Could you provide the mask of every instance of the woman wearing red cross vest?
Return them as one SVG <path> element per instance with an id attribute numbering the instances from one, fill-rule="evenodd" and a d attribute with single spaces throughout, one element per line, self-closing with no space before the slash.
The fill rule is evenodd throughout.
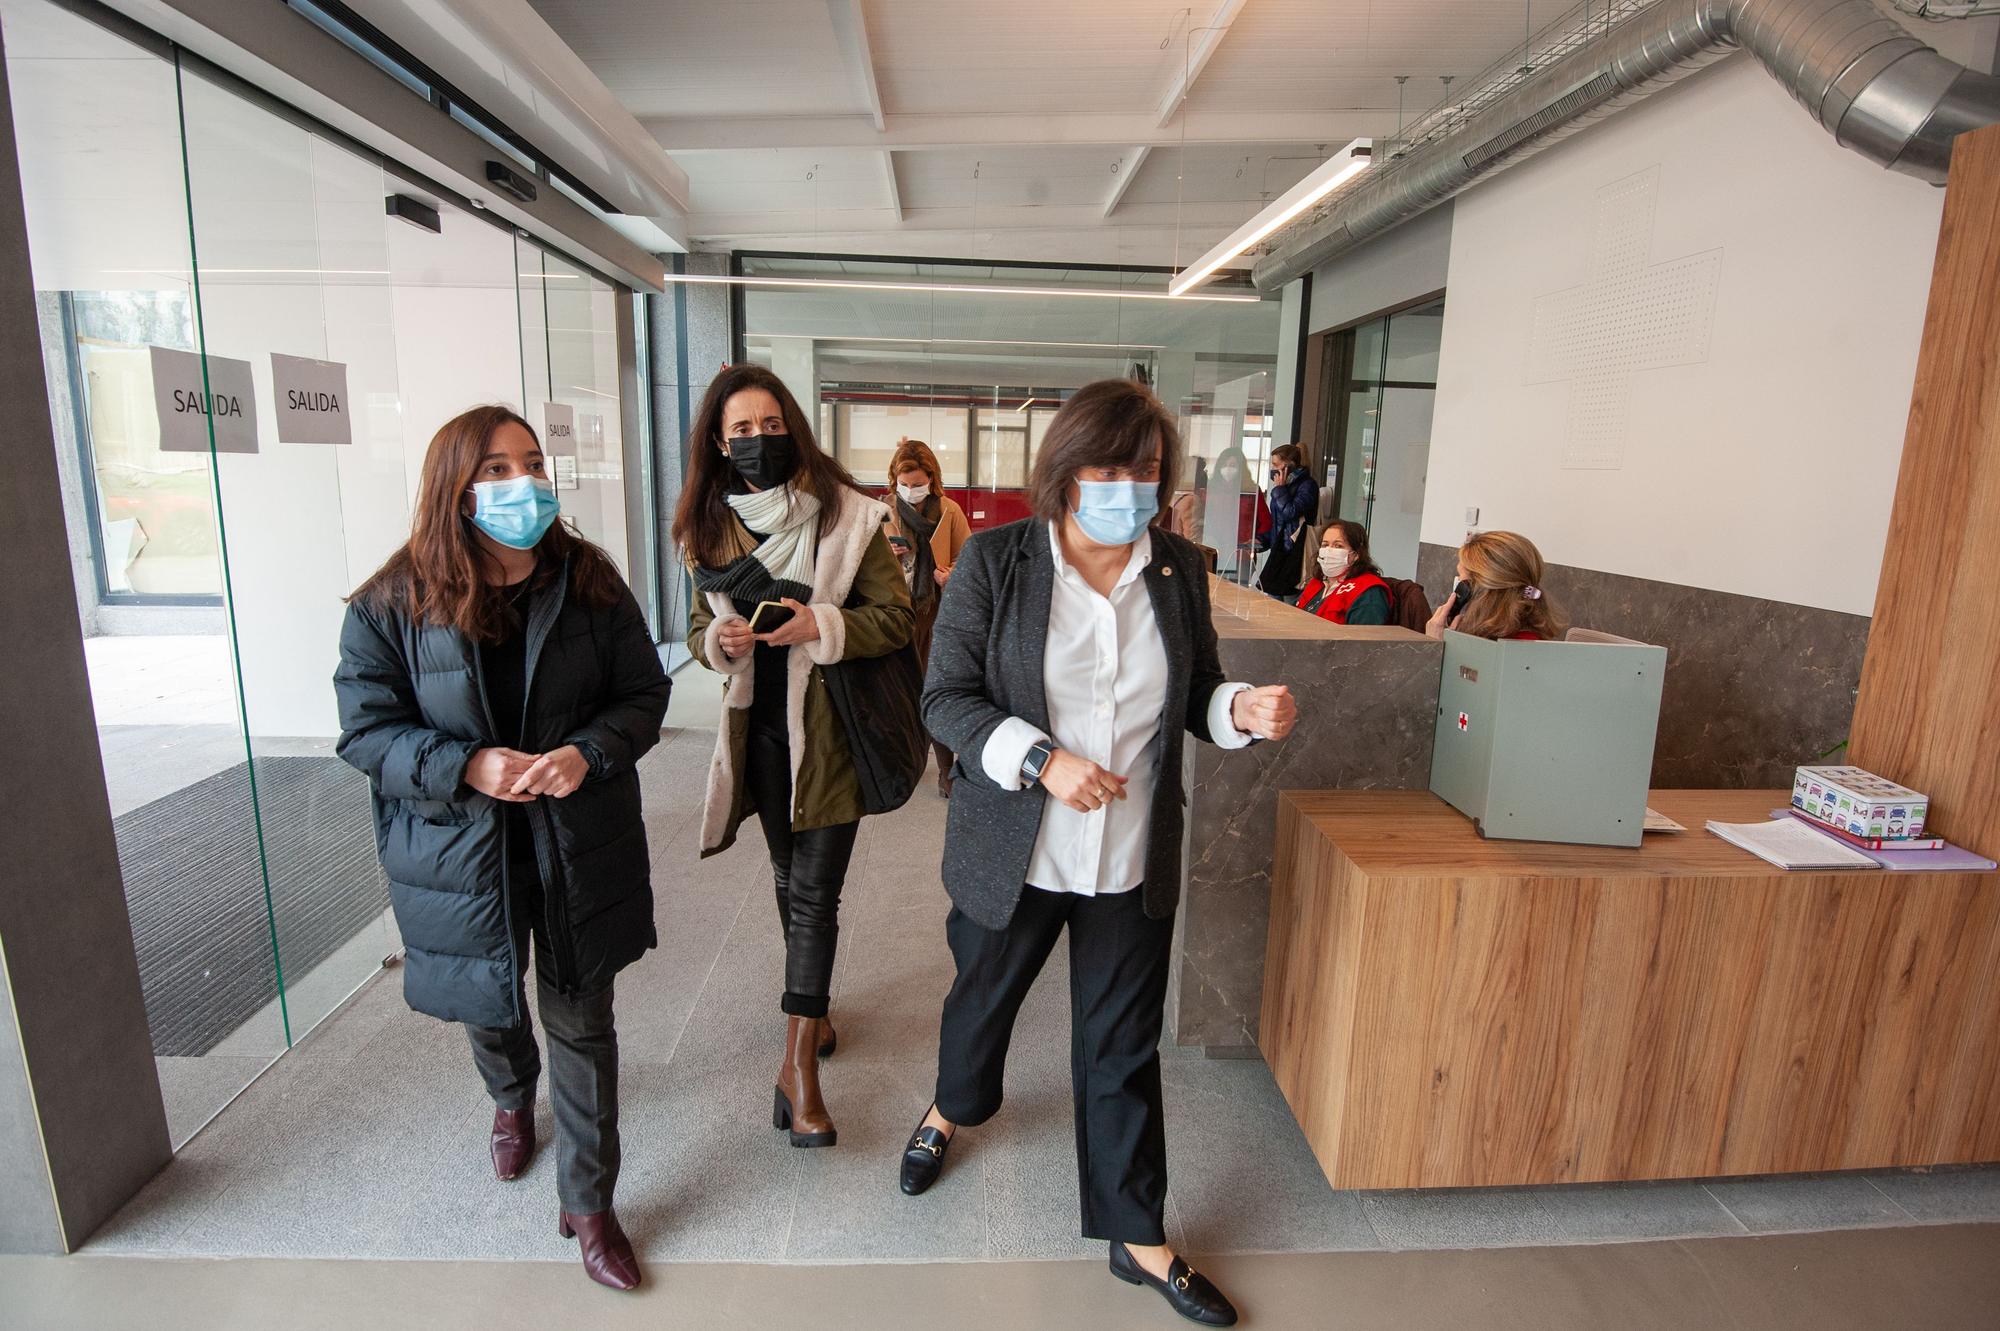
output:
<path id="1" fill-rule="evenodd" d="M 1318 574 L 1304 589 L 1296 606 L 1331 622 L 1358 625 L 1386 625 L 1394 622 L 1392 593 L 1369 554 L 1366 530 L 1360 524 L 1335 518 L 1326 525 L 1317 554 Z"/>

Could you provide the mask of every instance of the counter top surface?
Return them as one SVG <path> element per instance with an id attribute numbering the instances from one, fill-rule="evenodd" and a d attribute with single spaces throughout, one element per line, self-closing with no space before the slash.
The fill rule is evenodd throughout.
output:
<path id="1" fill-rule="evenodd" d="M 1648 833 L 1639 848 L 1573 845 L 1481 838 L 1468 818 L 1429 791 L 1397 791 L 1285 791 L 1284 796 L 1361 870 L 1370 875 L 1528 877 L 1762 877 L 1786 872 L 1704 830 L 1708 819 L 1739 823 L 1768 822 L 1771 811 L 1789 804 L 1788 790 L 1660 790 L 1649 793 L 1649 805 L 1687 828 L 1683 833 Z M 1872 870 L 1798 872 L 1802 877 L 1891 872 Z M 1896 878 L 1921 876 L 1896 872 Z"/>
<path id="2" fill-rule="evenodd" d="M 1226 640 L 1298 640 L 1412 642 L 1427 642 L 1425 635 L 1397 626 L 1353 626 L 1336 624 L 1283 603 L 1255 588 L 1245 588 L 1210 574 L 1211 616 L 1219 638 Z"/>

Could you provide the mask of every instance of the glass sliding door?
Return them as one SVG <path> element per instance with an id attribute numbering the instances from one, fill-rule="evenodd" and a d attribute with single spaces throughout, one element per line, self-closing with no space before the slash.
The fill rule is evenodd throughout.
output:
<path id="1" fill-rule="evenodd" d="M 198 288 L 199 335 L 211 394 L 231 630 L 250 749 L 250 771 L 281 984 L 269 1007 L 290 1040 L 296 1041 L 396 952 L 385 881 L 376 860 L 368 782 L 333 752 L 339 725 L 332 684 L 345 598 L 408 533 L 410 509 L 402 430 L 395 410 L 400 380 L 381 167 L 200 76 L 182 79 L 182 111 Z"/>
<path id="2" fill-rule="evenodd" d="M 504 402 L 538 425 L 562 417 L 567 464 L 566 513 L 629 572 L 617 294 L 606 282 L 474 215 L 304 119 L 206 76 L 164 41 L 136 45 L 47 0 L 0 0 L 55 436 L 101 747 L 152 1038 L 176 1146 L 401 950 L 376 852 L 369 783 L 334 753 L 340 725 L 332 684 L 346 599 L 408 536 L 426 449 L 442 423 L 475 404 Z M 403 222 L 384 207 L 395 194 L 414 194 L 438 213 L 435 228 Z"/>
<path id="3" fill-rule="evenodd" d="M 1321 483 L 1333 492 L 1339 515 L 1369 528 L 1371 554 L 1389 576 L 1414 579 L 1428 466 L 1429 447 L 1444 303 L 1439 300 L 1330 334 L 1329 351 L 1330 437 L 1338 446 L 1326 460 Z"/>
<path id="4" fill-rule="evenodd" d="M 224 600 L 227 583 L 217 457 L 201 403 L 200 331 L 180 136 L 180 80 L 173 59 L 126 41 L 45 0 L 3 0 L 8 75 L 58 458 L 70 495 L 70 541 L 102 756 L 143 994 L 173 1142 L 180 1144 L 287 1046 L 252 772 Z"/>
<path id="5" fill-rule="evenodd" d="M 580 267 L 523 239 L 517 239 L 519 320 L 529 418 L 551 453 L 563 513 L 585 536 L 606 550 L 629 581 L 633 578 L 628 543 L 615 295 L 610 285 Z"/>

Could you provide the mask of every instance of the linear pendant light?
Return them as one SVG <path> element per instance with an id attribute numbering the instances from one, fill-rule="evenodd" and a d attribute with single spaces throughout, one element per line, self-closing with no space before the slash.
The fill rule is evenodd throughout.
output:
<path id="1" fill-rule="evenodd" d="M 1363 138 L 1352 141 L 1170 281 L 1167 290 L 1168 297 L 1191 298 L 1190 290 L 1209 278 L 1224 264 L 1254 246 L 1372 164 L 1372 140 Z"/>
<path id="2" fill-rule="evenodd" d="M 1048 285 L 1018 285 L 827 278 L 685 274 L 666 273 L 663 280 L 668 283 L 902 291 L 928 293 L 1047 296 L 1155 300 L 1191 299 L 1223 303 L 1258 303 L 1264 298 L 1256 294 L 1206 293 L 1190 297 L 1174 291 L 1071 287 Z"/>

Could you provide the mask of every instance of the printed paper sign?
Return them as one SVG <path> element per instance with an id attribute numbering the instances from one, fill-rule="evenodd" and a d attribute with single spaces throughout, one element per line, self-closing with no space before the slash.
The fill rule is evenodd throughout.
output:
<path id="1" fill-rule="evenodd" d="M 205 453 L 210 449 L 210 423 L 214 428 L 213 446 L 218 452 L 255 454 L 258 450 L 253 371 L 251 362 L 208 356 L 205 381 L 202 357 L 196 353 L 154 346 L 149 348 L 161 451 Z"/>
<path id="2" fill-rule="evenodd" d="M 344 445 L 352 444 L 352 419 L 345 364 L 273 353 L 271 357 L 279 442 L 311 444 Z"/>
<path id="3" fill-rule="evenodd" d="M 550 470 L 558 490 L 573 490 L 579 488 L 576 426 L 574 408 L 564 404 L 543 403 L 544 430 L 543 450 L 550 463 Z"/>

